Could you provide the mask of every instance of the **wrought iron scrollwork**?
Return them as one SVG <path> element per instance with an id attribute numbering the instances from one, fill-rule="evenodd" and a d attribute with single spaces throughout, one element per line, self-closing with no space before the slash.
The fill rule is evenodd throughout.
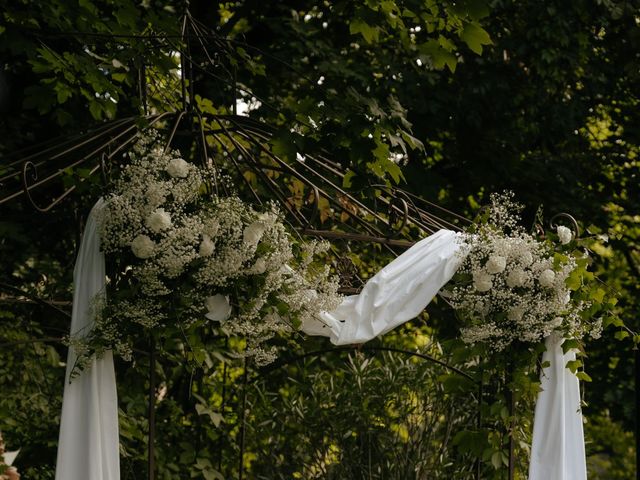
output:
<path id="1" fill-rule="evenodd" d="M 46 213 L 52 209 L 58 204 L 62 202 L 68 195 L 74 191 L 76 187 L 72 186 L 65 190 L 62 194 L 57 197 L 46 206 L 42 207 L 35 201 L 31 194 L 30 190 L 37 186 L 38 176 L 37 165 L 30 161 L 26 161 L 23 165 L 22 172 L 22 186 L 26 197 L 31 205 L 38 211 L 42 213 Z"/>
<path id="2" fill-rule="evenodd" d="M 335 265 L 336 270 L 340 279 L 340 284 L 343 290 L 347 290 L 358 289 L 362 286 L 362 282 L 358 275 L 358 270 L 352 259 L 348 255 L 344 255 L 337 258 Z"/>
<path id="3" fill-rule="evenodd" d="M 577 220 L 571 215 L 567 213 L 562 212 L 555 215 L 549 220 L 549 224 L 552 229 L 555 229 L 559 226 L 565 223 L 568 223 L 569 227 L 572 231 L 574 235 L 574 238 L 580 238 L 581 232 Z M 565 219 L 565 222 L 560 221 Z"/>

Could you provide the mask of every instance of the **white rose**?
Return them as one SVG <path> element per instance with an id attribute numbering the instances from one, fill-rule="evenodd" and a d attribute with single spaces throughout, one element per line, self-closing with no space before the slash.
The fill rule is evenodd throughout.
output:
<path id="1" fill-rule="evenodd" d="M 216 294 L 216 295 L 207 297 L 205 303 L 208 313 L 204 315 L 207 319 L 218 322 L 224 322 L 230 317 L 232 309 L 227 296 Z"/>
<path id="2" fill-rule="evenodd" d="M 522 265 L 526 267 L 526 266 L 530 266 L 533 262 L 533 257 L 531 253 L 532 252 L 526 251 L 521 254 L 519 258 Z"/>
<path id="3" fill-rule="evenodd" d="M 145 192 L 146 199 L 148 204 L 154 206 L 158 206 L 165 202 L 166 198 L 166 194 L 165 190 L 161 184 L 154 182 L 149 185 Z"/>
<path id="4" fill-rule="evenodd" d="M 502 256 L 497 255 L 493 255 L 489 257 L 486 266 L 488 273 L 493 274 L 501 273 L 505 269 L 506 265 L 506 258 Z"/>
<path id="5" fill-rule="evenodd" d="M 526 282 L 527 278 L 527 273 L 521 269 L 517 268 L 512 270 L 507 277 L 506 283 L 510 288 L 514 288 L 522 286 Z"/>
<path id="6" fill-rule="evenodd" d="M 508 319 L 512 321 L 516 321 L 516 322 L 521 320 L 523 316 L 525 311 L 524 307 L 520 306 L 516 306 L 516 307 L 511 308 L 508 313 Z"/>
<path id="7" fill-rule="evenodd" d="M 564 245 L 568 244 L 572 239 L 572 233 L 570 229 L 566 227 L 562 226 L 558 226 L 557 228 L 557 232 L 560 242 Z"/>
<path id="8" fill-rule="evenodd" d="M 139 258 L 144 259 L 149 257 L 153 255 L 155 247 L 155 243 L 146 235 L 137 235 L 131 243 L 131 249 L 135 256 Z"/>
<path id="9" fill-rule="evenodd" d="M 214 237 L 217 236 L 220 226 L 217 220 L 211 219 L 205 226 L 205 230 L 210 237 Z"/>
<path id="10" fill-rule="evenodd" d="M 246 244 L 254 246 L 258 244 L 265 230 L 265 226 L 263 222 L 259 221 L 255 221 L 249 225 L 244 229 L 243 235 L 243 239 Z"/>
<path id="11" fill-rule="evenodd" d="M 538 280 L 542 287 L 549 288 L 553 286 L 555 278 L 555 273 L 553 270 L 547 269 L 540 273 Z"/>
<path id="12" fill-rule="evenodd" d="M 147 217 L 146 222 L 146 226 L 152 231 L 156 233 L 171 227 L 172 223 L 170 214 L 161 208 L 156 210 Z"/>
<path id="13" fill-rule="evenodd" d="M 180 158 L 173 158 L 168 164 L 166 170 L 171 177 L 178 178 L 184 178 L 188 175 L 189 171 L 189 163 L 184 160 Z"/>
<path id="14" fill-rule="evenodd" d="M 557 317 L 555 317 L 550 323 L 550 324 L 553 328 L 557 328 L 561 326 L 563 322 L 563 318 L 559 316 Z"/>
<path id="15" fill-rule="evenodd" d="M 257 274 L 261 274 L 265 272 L 267 268 L 267 264 L 265 260 L 261 257 L 256 260 L 252 268 L 252 273 Z"/>
<path id="16" fill-rule="evenodd" d="M 214 243 L 208 235 L 203 235 L 203 239 L 199 247 L 199 254 L 204 257 L 212 255 L 214 251 L 215 246 Z"/>
<path id="17" fill-rule="evenodd" d="M 489 291 L 493 287 L 492 280 L 492 276 L 485 272 L 481 271 L 479 272 L 475 272 L 473 275 L 474 286 L 477 291 L 484 292 Z"/>

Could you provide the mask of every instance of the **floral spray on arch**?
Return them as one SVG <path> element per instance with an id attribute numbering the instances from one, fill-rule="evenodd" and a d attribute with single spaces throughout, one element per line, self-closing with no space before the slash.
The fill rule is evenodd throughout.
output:
<path id="1" fill-rule="evenodd" d="M 603 327 L 602 318 L 591 311 L 592 303 L 579 293 L 589 260 L 586 253 L 574 250 L 572 230 L 564 226 L 558 226 L 554 232 L 541 239 L 526 231 L 520 224 L 522 206 L 514 202 L 513 193 L 491 194 L 491 203 L 486 215 L 466 237 L 465 257 L 446 293 L 461 322 L 461 339 L 468 344 L 484 344 L 490 351 L 501 352 L 516 341 L 532 344 L 540 342 L 555 331 L 566 339 L 580 340 L 586 335 L 599 339 Z"/>
<path id="2" fill-rule="evenodd" d="M 93 356 L 111 350 L 125 359 L 131 359 L 134 344 L 147 340 L 154 334 L 166 338 L 183 338 L 197 328 L 208 326 L 216 333 L 243 339 L 238 355 L 252 358 L 258 365 L 272 362 L 276 355 L 276 348 L 268 342 L 273 337 L 290 334 L 321 311 L 334 309 L 340 302 L 337 279 L 331 275 L 326 263 L 320 265 L 313 260 L 329 248 L 326 242 L 295 243 L 282 222 L 280 213 L 274 204 L 259 212 L 236 196 L 220 197 L 209 194 L 207 184 L 214 172 L 185 161 L 177 151 L 165 151 L 155 131 L 142 136 L 129 153 L 130 162 L 123 166 L 105 198 L 105 205 L 99 217 L 101 247 L 113 268 L 108 285 L 108 298 L 101 297 L 94 302 L 96 320 L 92 330 L 73 337 L 71 341 L 78 354 L 77 370 L 81 370 Z"/>

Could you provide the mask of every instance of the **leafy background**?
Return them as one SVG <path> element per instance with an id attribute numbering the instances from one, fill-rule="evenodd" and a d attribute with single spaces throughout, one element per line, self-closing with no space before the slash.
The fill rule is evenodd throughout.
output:
<path id="1" fill-rule="evenodd" d="M 191 16 L 229 40 L 220 51 L 218 78 L 196 71 L 193 86 L 201 110 L 211 113 L 232 112 L 234 93 L 253 106 L 250 115 L 280 129 L 271 147 L 286 158 L 299 150 L 325 148 L 350 172 L 347 186 L 356 191 L 373 182 L 396 184 L 471 218 L 490 192 L 510 188 L 527 207 L 526 220 L 532 222 L 540 204 L 548 216 L 563 210 L 579 218 L 586 232 L 599 235 L 591 245 L 597 273 L 618 297 L 617 315 L 636 331 L 640 281 L 640 227 L 638 97 L 640 32 L 637 1 L 475 1 L 454 2 L 383 0 L 323 2 L 259 2 L 249 0 L 224 3 L 190 1 Z M 3 62 L 0 74 L 0 155 L 107 120 L 140 114 L 139 76 L 144 66 L 148 109 L 157 112 L 181 107 L 175 45 L 156 39 L 161 32 L 179 41 L 182 1 L 1 0 L 0 46 Z M 246 467 L 255 477 L 273 478 L 270 468 L 314 478 L 342 478 L 330 469 L 334 456 L 374 433 L 400 450 L 402 438 L 398 411 L 374 405 L 353 409 L 356 395 L 381 396 L 392 380 L 402 387 L 383 396 L 411 409 L 414 395 L 467 395 L 470 387 L 450 379 L 439 394 L 434 379 L 421 381 L 424 367 L 399 357 L 327 354 L 308 364 L 294 364 L 248 390 L 249 419 Z M 159 363 L 158 452 L 161 478 L 235 478 L 244 367 L 226 356 L 230 346 L 221 339 L 192 338 L 195 358 L 185 358 L 177 344 L 165 345 L 166 354 Z M 15 302 L 15 293 L 5 288 L 0 299 L 1 386 L 0 425 L 9 448 L 22 447 L 18 465 L 25 479 L 53 478 L 66 349 L 57 340 L 69 329 L 66 315 L 26 301 Z M 69 311 L 72 267 L 84 217 L 97 193 L 91 181 L 53 214 L 41 216 L 19 201 L 2 206 L 0 213 L 0 282 L 40 298 L 55 300 L 62 310 Z M 634 345 L 622 331 L 587 345 L 586 368 L 595 383 L 584 386 L 589 478 L 631 478 L 633 470 L 634 386 Z M 484 373 L 492 401 L 485 405 L 485 429 L 461 428 L 446 455 L 454 464 L 441 463 L 440 475 L 468 465 L 470 456 L 482 458 L 485 477 L 504 474 L 504 428 L 511 424 L 504 387 L 509 381 L 502 365 Z M 132 364 L 118 364 L 123 478 L 140 478 L 145 475 L 146 387 L 148 360 L 143 354 Z M 450 312 L 438 303 L 424 317 L 383 340 L 385 344 L 432 350 L 454 363 L 465 363 L 465 353 L 449 342 L 435 343 L 455 336 Z M 532 395 L 525 381 L 517 411 L 519 475 L 525 475 Z M 364 278 L 386 261 L 374 248 L 363 245 L 353 252 Z M 259 454 L 269 442 L 290 442 L 295 437 L 301 441 L 285 447 L 285 461 Z M 318 422 L 326 417 L 327 401 L 332 403 L 335 436 L 320 436 Z M 384 478 L 386 458 L 376 457 L 378 471 L 363 460 L 370 478 Z M 299 340 L 299 352 L 327 347 L 320 339 Z M 348 433 L 351 424 L 373 429 L 368 433 Z M 322 465 L 304 454 L 323 450 Z M 65 177 L 68 184 L 83 174 L 76 170 Z M 314 430 L 294 431 L 307 420 Z M 464 423 L 463 413 L 451 418 Z"/>

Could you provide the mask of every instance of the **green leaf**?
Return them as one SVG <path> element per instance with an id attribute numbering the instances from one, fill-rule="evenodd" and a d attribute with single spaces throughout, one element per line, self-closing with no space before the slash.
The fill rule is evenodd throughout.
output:
<path id="1" fill-rule="evenodd" d="M 411 135 L 407 132 L 405 131 L 401 131 L 400 134 L 401 136 L 413 151 L 417 149 L 421 151 L 424 151 L 424 145 L 422 141 Z"/>
<path id="2" fill-rule="evenodd" d="M 573 349 L 580 349 L 580 345 L 581 346 L 579 341 L 575 339 L 568 339 L 564 341 L 562 345 L 563 353 L 566 353 Z"/>
<path id="3" fill-rule="evenodd" d="M 579 368 L 583 366 L 583 362 L 580 360 L 571 360 L 566 363 L 566 368 L 568 368 L 572 373 L 576 373 L 578 369 Z"/>
<path id="4" fill-rule="evenodd" d="M 629 332 L 625 330 L 620 330 L 616 332 L 615 331 L 614 338 L 618 340 L 622 340 L 630 336 Z"/>
<path id="5" fill-rule="evenodd" d="M 351 171 L 353 170 L 348 170 L 344 175 L 342 184 L 343 188 L 350 188 L 352 185 L 352 178 L 356 176 L 355 172 Z"/>
<path id="6" fill-rule="evenodd" d="M 294 161 L 296 158 L 297 148 L 292 136 L 285 134 L 281 134 L 276 136 L 275 136 L 270 140 L 271 150 L 274 154 L 290 161 Z"/>
<path id="7" fill-rule="evenodd" d="M 91 101 L 89 104 L 89 109 L 91 114 L 94 119 L 99 120 L 102 118 L 102 105 L 97 101 Z"/>
<path id="8" fill-rule="evenodd" d="M 89 0 L 78 0 L 78 5 L 83 8 L 95 15 L 98 15 L 98 8 Z"/>
<path id="9" fill-rule="evenodd" d="M 465 5 L 467 11 L 470 17 L 475 20 L 478 20 L 485 17 L 489 15 L 490 11 L 486 1 L 484 0 L 466 0 Z"/>
<path id="10" fill-rule="evenodd" d="M 479 55 L 483 53 L 483 45 L 488 45 L 492 43 L 489 34 L 476 23 L 467 23 L 460 34 L 460 38 L 468 45 L 471 50 Z"/>
<path id="11" fill-rule="evenodd" d="M 451 52 L 442 47 L 438 41 L 434 39 L 432 39 L 418 47 L 418 51 L 423 55 L 429 58 L 434 68 L 441 69 L 447 66 L 452 73 L 456 70 L 458 60 L 456 56 Z"/>
<path id="12" fill-rule="evenodd" d="M 586 372 L 582 371 L 581 371 L 576 373 L 576 377 L 580 380 L 584 381 L 585 382 L 592 382 L 592 379 Z"/>
<path id="13" fill-rule="evenodd" d="M 195 408 L 199 416 L 200 415 L 208 415 L 215 427 L 218 428 L 220 424 L 225 418 L 220 414 L 211 410 L 211 409 L 206 406 L 202 404 L 196 404 Z"/>
<path id="14" fill-rule="evenodd" d="M 111 76 L 113 80 L 119 83 L 123 83 L 127 78 L 127 73 L 113 73 Z"/>
<path id="15" fill-rule="evenodd" d="M 603 289 L 599 288 L 596 291 L 591 294 L 591 297 L 595 302 L 600 303 L 602 302 L 606 293 Z"/>
<path id="16" fill-rule="evenodd" d="M 501 468 L 502 464 L 502 455 L 500 451 L 497 451 L 492 454 L 491 459 L 491 463 L 493 467 L 497 470 Z"/>
<path id="17" fill-rule="evenodd" d="M 380 27 L 374 27 L 368 24 L 361 19 L 356 19 L 351 22 L 349 26 L 349 30 L 352 35 L 361 34 L 367 43 L 379 42 Z"/>

